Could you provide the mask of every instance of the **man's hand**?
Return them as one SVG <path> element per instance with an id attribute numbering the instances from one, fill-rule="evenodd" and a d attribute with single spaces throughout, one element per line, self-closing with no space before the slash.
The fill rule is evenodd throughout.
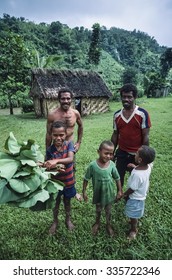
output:
<path id="1" fill-rule="evenodd" d="M 74 145 L 75 151 L 76 153 L 78 151 L 80 147 L 80 143 L 78 142 L 77 141 Z"/>

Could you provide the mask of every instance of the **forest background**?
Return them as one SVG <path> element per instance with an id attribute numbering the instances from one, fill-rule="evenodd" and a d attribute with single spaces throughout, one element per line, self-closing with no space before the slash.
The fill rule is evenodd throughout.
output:
<path id="1" fill-rule="evenodd" d="M 96 23 L 93 25 L 92 30 L 82 27 L 69 28 L 66 24 L 63 24 L 58 21 L 47 24 L 43 22 L 38 24 L 25 19 L 24 17 L 17 18 L 8 14 L 4 14 L 0 21 L 0 108 L 10 108 L 10 114 L 13 114 L 13 107 L 23 107 L 23 111 L 33 110 L 32 100 L 28 98 L 28 94 L 31 84 L 31 69 L 36 68 L 72 69 L 79 70 L 93 70 L 99 73 L 111 91 L 115 100 L 119 100 L 119 89 L 122 84 L 127 82 L 131 82 L 136 84 L 139 90 L 139 97 L 146 95 L 149 97 L 156 97 L 156 88 L 164 89 L 160 93 L 167 95 L 171 93 L 172 89 L 172 48 L 168 48 L 164 46 L 160 46 L 154 38 L 145 33 L 138 30 L 128 31 L 114 27 L 109 29 Z"/>

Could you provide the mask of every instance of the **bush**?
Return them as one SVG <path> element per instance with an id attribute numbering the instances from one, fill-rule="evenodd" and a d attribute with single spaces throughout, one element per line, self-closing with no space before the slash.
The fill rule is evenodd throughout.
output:
<path id="1" fill-rule="evenodd" d="M 144 96 L 144 92 L 143 88 L 138 88 L 138 98 L 140 98 Z"/>
<path id="2" fill-rule="evenodd" d="M 5 96 L 0 95 L 0 109 L 10 108 L 9 107 L 9 103 L 7 97 Z"/>
<path id="3" fill-rule="evenodd" d="M 23 114 L 24 113 L 33 112 L 34 111 L 34 107 L 33 102 L 31 99 L 27 98 L 26 99 L 22 101 L 21 106 Z"/>

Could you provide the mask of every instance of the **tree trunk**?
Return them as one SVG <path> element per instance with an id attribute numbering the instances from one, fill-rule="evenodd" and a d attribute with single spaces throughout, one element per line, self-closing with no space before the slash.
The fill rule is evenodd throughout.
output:
<path id="1" fill-rule="evenodd" d="M 9 103 L 10 111 L 10 115 L 13 115 L 13 106 L 11 100 L 11 96 L 9 96 Z"/>

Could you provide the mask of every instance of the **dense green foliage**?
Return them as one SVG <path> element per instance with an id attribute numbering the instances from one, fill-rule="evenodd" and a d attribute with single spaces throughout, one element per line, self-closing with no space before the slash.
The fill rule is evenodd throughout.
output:
<path id="1" fill-rule="evenodd" d="M 15 101 L 17 91 L 23 91 L 26 89 L 28 73 L 28 69 L 26 66 L 27 58 L 28 54 L 24 41 L 21 36 L 13 32 L 7 32 L 5 37 L 0 39 L 0 48 L 1 52 L 0 63 L 0 88 L 2 91 L 2 93 L 7 95 L 8 100 L 11 113 L 13 113 L 13 98 Z"/>
<path id="2" fill-rule="evenodd" d="M 4 14 L 3 18 L 0 18 L 1 35 L 10 31 L 22 36 L 27 45 L 30 50 L 34 49 L 38 50 L 41 56 L 50 55 L 61 55 L 63 63 L 59 66 L 74 68 L 83 67 L 87 61 L 85 56 L 88 54 L 90 43 L 94 43 L 103 50 L 109 53 L 112 57 L 114 59 L 125 65 L 137 67 L 139 71 L 144 72 L 150 69 L 156 69 L 158 64 L 157 60 L 157 56 L 163 53 L 167 48 L 159 46 L 154 38 L 143 32 L 134 30 L 132 32 L 113 27 L 107 30 L 104 26 L 100 27 L 98 23 L 93 25 L 93 32 L 83 27 L 76 27 L 71 29 L 67 25 L 63 24 L 58 21 L 47 24 L 44 23 L 36 24 L 22 18 L 17 18 Z"/>
<path id="3" fill-rule="evenodd" d="M 94 63 L 92 64 L 98 65 L 100 61 L 101 50 L 100 49 L 100 25 L 98 24 L 94 24 L 92 28 L 93 28 L 92 36 L 91 37 L 91 41 L 88 53 L 88 57 L 89 57 L 88 59 L 89 63 Z"/>
<path id="4" fill-rule="evenodd" d="M 145 216 L 140 220 L 139 227 L 138 238 L 129 244 L 126 235 L 128 228 L 128 222 L 123 213 L 124 205 L 124 201 L 114 204 L 112 210 L 112 224 L 115 230 L 115 238 L 108 237 L 105 230 L 105 217 L 103 212 L 100 231 L 96 238 L 91 235 L 91 227 L 94 222 L 95 216 L 95 208 L 92 204 L 92 188 L 90 183 L 88 187 L 88 193 L 89 199 L 88 203 L 72 200 L 72 219 L 76 227 L 74 232 L 69 232 L 66 228 L 64 222 L 64 209 L 62 204 L 60 208 L 59 225 L 57 234 L 53 237 L 48 235 L 48 230 L 52 220 L 52 211 L 33 212 L 27 209 L 15 208 L 5 205 L 0 205 L 1 217 L 0 246 L 0 259 L 12 260 L 17 259 L 24 259 L 71 260 L 84 260 L 88 259 L 103 260 L 112 260 L 116 259 L 127 260 L 138 260 L 143 259 L 148 260 L 155 259 L 171 260 L 172 256 L 172 220 L 171 199 L 172 195 L 171 180 L 171 165 L 172 157 L 170 152 L 172 148 L 171 113 L 172 97 L 153 99 L 142 98 L 137 101 L 138 104 L 148 110 L 151 116 L 152 124 L 150 135 L 150 145 L 155 148 L 157 154 L 151 176 L 150 190 L 146 202 Z M 111 108 L 110 112 L 89 116 L 83 119 L 84 125 L 84 135 L 81 147 L 76 156 L 77 164 L 76 178 L 77 182 L 77 190 L 81 193 L 83 176 L 86 168 L 89 162 L 97 157 L 97 149 L 101 141 L 110 138 L 112 133 L 112 122 L 113 112 L 121 107 L 121 102 L 111 102 Z M 1 151 L 3 147 L 4 140 L 9 136 L 9 131 L 13 131 L 17 139 L 23 140 L 31 138 L 35 140 L 40 146 L 41 151 L 45 153 L 45 139 L 46 119 L 36 119 L 33 113 L 10 116 L 0 115 L 0 130 L 4 132 L 0 134 Z"/>
<path id="5" fill-rule="evenodd" d="M 141 91 L 141 96 L 144 92 L 148 95 L 152 95 L 152 91 L 158 87 L 166 86 L 167 80 L 167 76 L 171 67 L 171 49 L 164 46 L 159 46 L 155 38 L 143 32 L 134 30 L 130 31 L 113 27 L 109 29 L 96 23 L 93 26 L 93 31 L 83 27 L 68 28 L 68 26 L 57 21 L 50 24 L 42 23 L 36 24 L 22 17 L 18 18 L 5 14 L 0 19 L 0 80 L 0 108 L 6 107 L 10 106 L 12 114 L 12 108 L 16 106 L 21 106 L 23 101 L 21 97 L 21 92 L 25 94 L 25 99 L 28 94 L 30 83 L 30 70 L 33 68 L 78 69 L 91 69 L 99 72 L 104 79 L 116 100 L 118 88 L 126 81 L 135 82 Z M 171 82 L 167 85 L 171 88 Z M 5 98 L 1 96 L 5 92 Z M 145 84 L 145 76 L 147 81 Z"/>

